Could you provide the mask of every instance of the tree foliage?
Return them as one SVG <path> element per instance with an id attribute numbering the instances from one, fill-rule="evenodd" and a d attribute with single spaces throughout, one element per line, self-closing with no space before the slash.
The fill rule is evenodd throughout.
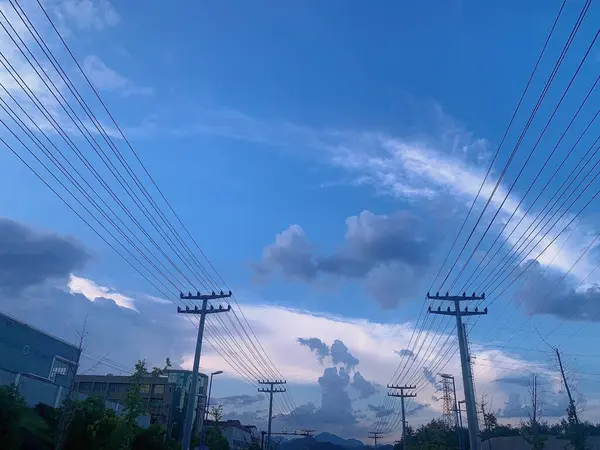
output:
<path id="1" fill-rule="evenodd" d="M 174 441 L 166 439 L 166 429 L 156 424 L 144 429 L 137 425 L 138 419 L 146 410 L 146 405 L 140 394 L 140 388 L 143 383 L 143 377 L 149 375 L 145 360 L 140 360 L 136 365 L 130 380 L 130 388 L 124 403 L 124 412 L 120 416 L 111 409 L 105 407 L 103 400 L 94 396 L 90 396 L 83 400 L 66 400 L 59 410 L 41 403 L 30 409 L 15 386 L 0 386 L 0 448 L 8 450 L 54 450 L 60 434 L 62 450 L 172 450 L 179 447 Z M 70 423 L 68 428 L 61 428 L 60 418 L 68 408 Z"/>

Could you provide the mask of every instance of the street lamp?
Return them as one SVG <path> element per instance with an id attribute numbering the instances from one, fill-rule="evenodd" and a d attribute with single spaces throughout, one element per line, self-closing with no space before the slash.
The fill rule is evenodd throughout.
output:
<path id="1" fill-rule="evenodd" d="M 220 370 L 211 373 L 210 378 L 208 394 L 206 407 L 205 416 L 205 420 L 208 420 L 209 407 L 211 394 L 213 376 L 216 375 L 222 374 L 223 372 L 224 371 Z"/>
<path id="2" fill-rule="evenodd" d="M 208 420 L 209 406 L 212 387 L 212 381 L 214 375 L 218 375 L 224 372 L 220 370 L 211 373 L 210 378 L 208 394 L 205 407 L 202 418 L 201 435 L 200 450 L 204 450 L 204 444 L 206 433 L 206 425 L 203 423 Z"/>

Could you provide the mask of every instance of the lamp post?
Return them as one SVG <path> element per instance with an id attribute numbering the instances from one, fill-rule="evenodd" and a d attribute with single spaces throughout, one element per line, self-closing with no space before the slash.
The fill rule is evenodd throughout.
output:
<path id="1" fill-rule="evenodd" d="M 205 411 L 203 412 L 202 421 L 202 425 L 201 429 L 202 429 L 201 437 L 200 450 L 204 450 L 203 449 L 206 433 L 205 428 L 204 421 L 208 420 L 209 408 L 211 393 L 213 376 L 221 374 L 224 372 L 221 370 L 210 373 L 210 377 L 208 394 L 205 407 Z"/>
<path id="2" fill-rule="evenodd" d="M 211 394 L 213 375 L 218 375 L 223 373 L 223 371 L 219 370 L 220 371 L 212 372 L 210 376 L 210 377 L 208 394 L 206 407 L 205 416 L 205 420 L 207 420 L 209 411 L 208 409 L 209 407 Z"/>

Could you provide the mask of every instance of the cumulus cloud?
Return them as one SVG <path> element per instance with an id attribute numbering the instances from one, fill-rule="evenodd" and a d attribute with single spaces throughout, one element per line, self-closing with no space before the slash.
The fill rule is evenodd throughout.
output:
<path id="1" fill-rule="evenodd" d="M 414 352 L 408 349 L 403 349 L 399 350 L 396 350 L 393 352 L 400 356 L 405 356 L 410 358 L 414 358 Z"/>
<path id="2" fill-rule="evenodd" d="M 359 392 L 359 398 L 364 399 L 368 398 L 377 393 L 378 391 L 374 384 L 368 381 L 357 371 L 353 374 L 353 378 L 351 386 Z"/>
<path id="3" fill-rule="evenodd" d="M 305 346 L 309 348 L 313 352 L 317 355 L 317 358 L 322 365 L 324 360 L 329 354 L 329 346 L 325 343 L 319 339 L 315 337 L 312 338 L 298 338 L 297 340 L 300 344 Z"/>
<path id="4" fill-rule="evenodd" d="M 110 68 L 96 55 L 87 55 L 83 63 L 83 68 L 86 74 L 97 88 L 109 91 L 114 91 L 119 93 L 124 96 L 141 95 L 150 95 L 154 93 L 153 88 L 149 87 L 139 86 Z"/>
<path id="5" fill-rule="evenodd" d="M 575 321 L 600 321 L 600 284 L 577 282 L 573 276 L 566 276 L 558 270 L 544 266 L 536 261 L 529 267 L 529 274 L 525 277 L 525 281 L 515 293 L 515 298 L 523 307 L 528 314 L 550 315 L 560 319 Z"/>
<path id="6" fill-rule="evenodd" d="M 31 287 L 40 285 L 51 280 L 63 280 L 69 277 L 72 271 L 81 269 L 89 259 L 89 255 L 80 244 L 70 238 L 52 234 L 38 232 L 11 220 L 0 218 L 0 292 L 12 295 L 18 295 L 26 289 Z"/>
<path id="7" fill-rule="evenodd" d="M 333 364 L 344 364 L 347 370 L 356 367 L 359 363 L 359 359 L 353 356 L 349 351 L 348 347 L 340 340 L 336 339 L 331 346 L 330 353 Z"/>
<path id="8" fill-rule="evenodd" d="M 309 282 L 316 280 L 319 276 L 363 281 L 366 290 L 385 308 L 393 308 L 401 299 L 413 294 L 418 281 L 425 273 L 429 266 L 431 256 L 437 247 L 436 231 L 427 223 L 422 221 L 407 211 L 399 211 L 390 215 L 376 215 L 369 211 L 363 211 L 357 216 L 352 216 L 346 219 L 346 233 L 342 245 L 330 255 L 318 255 L 303 229 L 298 225 L 293 225 L 276 236 L 275 242 L 264 248 L 262 258 L 254 267 L 259 277 L 264 278 L 279 271 L 288 279 Z"/>

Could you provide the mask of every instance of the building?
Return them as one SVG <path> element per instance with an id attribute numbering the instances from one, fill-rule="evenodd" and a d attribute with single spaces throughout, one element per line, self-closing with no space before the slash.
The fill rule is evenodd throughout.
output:
<path id="1" fill-rule="evenodd" d="M 225 421 L 220 421 L 219 426 L 222 434 L 227 440 L 229 444 L 230 450 L 246 450 L 253 439 L 258 439 L 256 427 L 252 425 L 243 425 L 237 420 L 229 420 Z M 207 428 L 211 428 L 215 426 L 215 421 L 207 421 Z"/>
<path id="2" fill-rule="evenodd" d="M 187 370 L 173 369 L 168 369 L 166 372 L 169 382 L 175 384 L 175 389 L 173 405 L 171 416 L 172 420 L 172 429 L 171 436 L 176 439 L 182 437 L 182 432 L 186 414 L 187 406 L 190 396 L 192 376 L 192 372 Z M 193 418 L 196 433 L 201 430 L 203 416 L 205 412 L 205 407 L 207 398 L 208 376 L 199 372 L 198 377 L 196 393 L 196 405 Z"/>
<path id="3" fill-rule="evenodd" d="M 186 370 L 170 369 L 160 376 L 150 376 L 142 377 L 140 392 L 141 396 L 147 400 L 149 419 L 148 424 L 162 424 L 167 428 L 169 436 L 177 439 L 181 437 L 191 389 L 192 372 Z M 104 375 L 78 375 L 75 379 L 75 390 L 81 398 L 92 395 L 102 398 L 107 406 L 119 412 L 123 409 L 124 402 L 130 387 L 130 377 L 126 376 Z M 195 430 L 200 430 L 207 394 L 208 377 L 203 374 L 199 374 L 197 383 L 196 406 L 194 413 Z"/>
<path id="4" fill-rule="evenodd" d="M 113 409 L 120 413 L 124 404 L 131 385 L 129 376 L 118 376 L 110 375 L 79 375 L 75 377 L 75 389 L 80 398 L 88 396 L 95 396 L 101 398 L 107 406 L 116 405 Z M 175 386 L 164 376 L 149 376 L 141 377 L 139 391 L 141 398 L 145 400 L 150 424 L 160 424 L 169 429 L 171 422 L 171 411 L 175 390 Z"/>
<path id="5" fill-rule="evenodd" d="M 15 384 L 29 405 L 33 406 L 39 403 L 43 403 L 54 407 L 58 407 L 71 389 L 81 353 L 79 348 L 67 342 L 50 335 L 8 315 L 0 313 L 0 384 Z"/>

